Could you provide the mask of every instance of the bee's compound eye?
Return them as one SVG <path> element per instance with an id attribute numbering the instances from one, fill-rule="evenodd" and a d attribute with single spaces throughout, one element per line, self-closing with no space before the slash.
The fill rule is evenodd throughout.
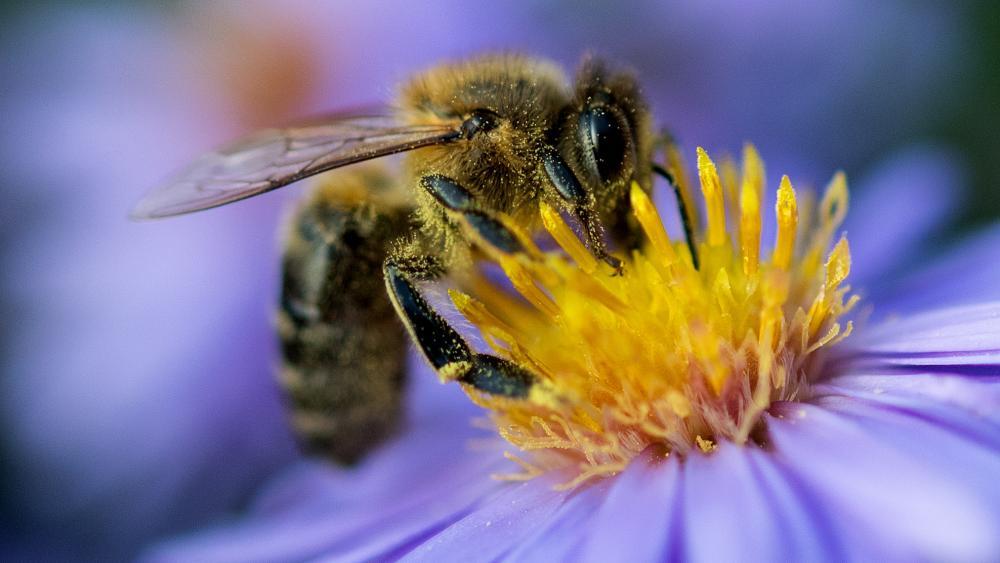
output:
<path id="1" fill-rule="evenodd" d="M 463 139 L 472 139 L 476 134 L 494 129 L 498 125 L 499 117 L 495 112 L 486 109 L 474 110 L 469 117 L 465 119 L 461 126 L 461 134 Z"/>
<path id="2" fill-rule="evenodd" d="M 628 136 L 628 125 L 620 114 L 607 106 L 594 106 L 587 109 L 580 114 L 578 121 L 579 138 L 584 148 L 584 159 L 593 174 L 600 178 L 602 182 L 607 183 L 619 177 L 625 168 L 627 155 L 631 148 Z"/>

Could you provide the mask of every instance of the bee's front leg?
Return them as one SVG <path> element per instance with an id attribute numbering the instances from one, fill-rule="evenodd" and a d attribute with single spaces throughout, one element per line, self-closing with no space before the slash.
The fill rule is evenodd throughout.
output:
<path id="1" fill-rule="evenodd" d="M 551 147 L 546 147 L 542 155 L 542 162 L 546 174 L 559 196 L 569 207 L 569 211 L 575 215 L 582 225 L 587 241 L 587 246 L 594 255 L 612 267 L 617 274 L 621 275 L 623 266 L 621 260 L 608 253 L 604 239 L 604 227 L 595 209 L 594 196 L 585 190 L 570 168 L 556 150 Z"/>

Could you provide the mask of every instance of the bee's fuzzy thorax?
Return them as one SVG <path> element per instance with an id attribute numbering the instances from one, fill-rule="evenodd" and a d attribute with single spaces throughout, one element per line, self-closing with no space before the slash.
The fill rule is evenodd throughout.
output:
<path id="1" fill-rule="evenodd" d="M 459 142 L 423 148 L 407 155 L 404 161 L 404 176 L 411 178 L 442 174 L 470 190 L 477 207 L 506 215 L 529 232 L 541 226 L 537 203 L 541 200 L 558 207 L 566 206 L 551 184 L 542 164 L 543 147 L 554 145 L 592 199 L 590 204 L 617 241 L 627 237 L 627 184 L 634 179 L 648 190 L 652 149 L 651 117 L 632 73 L 613 69 L 595 58 L 584 59 L 573 87 L 558 66 L 549 61 L 512 54 L 490 55 L 435 67 L 415 77 L 402 86 L 398 102 L 402 122 L 421 123 L 467 118 L 473 111 L 488 110 L 499 117 L 495 128 Z M 597 95 L 606 96 L 619 107 L 625 120 L 629 151 L 620 175 L 609 182 L 601 182 L 582 165 L 587 156 L 579 144 L 578 115 Z M 468 244 L 449 215 L 429 194 L 416 189 L 417 215 L 430 247 L 443 248 L 444 261 L 451 265 L 468 264 Z"/>
<path id="2" fill-rule="evenodd" d="M 414 77 L 401 88 L 398 104 L 403 122 L 422 123 L 435 120 L 460 119 L 477 110 L 489 110 L 502 117 L 496 128 L 467 141 L 443 146 L 429 147 L 409 154 L 403 163 L 406 177 L 417 178 L 430 174 L 445 175 L 473 192 L 476 204 L 482 208 L 512 215 L 520 222 L 530 225 L 538 215 L 533 206 L 525 203 L 537 200 L 540 181 L 537 147 L 553 124 L 559 108 L 568 103 L 570 96 L 566 77 L 555 63 L 513 54 L 484 56 L 451 64 L 440 65 Z M 467 245 L 445 212 L 428 194 L 417 191 L 418 216 L 430 245 L 444 248 L 445 261 L 453 264 L 467 262 Z"/>

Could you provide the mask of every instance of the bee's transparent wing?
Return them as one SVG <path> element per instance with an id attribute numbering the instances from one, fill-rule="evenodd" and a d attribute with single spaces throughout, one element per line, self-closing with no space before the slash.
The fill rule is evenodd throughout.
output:
<path id="1" fill-rule="evenodd" d="M 331 169 L 366 160 L 453 140 L 459 136 L 458 124 L 401 125 L 389 116 L 338 116 L 322 122 L 315 121 L 303 126 L 263 130 L 201 157 L 167 183 L 146 195 L 132 212 L 132 218 L 143 219 L 167 217 L 215 207 L 254 196 Z"/>

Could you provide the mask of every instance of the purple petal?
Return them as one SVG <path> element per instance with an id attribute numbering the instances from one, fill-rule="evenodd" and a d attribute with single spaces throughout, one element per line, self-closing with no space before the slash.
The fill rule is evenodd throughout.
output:
<path id="1" fill-rule="evenodd" d="M 948 308 L 915 315 L 902 319 L 892 319 L 863 330 L 847 341 L 844 354 L 855 365 L 890 367 L 921 366 L 920 371 L 926 372 L 930 370 L 981 375 L 1000 375 L 1000 302 Z"/>
<path id="2" fill-rule="evenodd" d="M 641 561 L 663 560 L 670 553 L 679 554 L 682 542 L 680 513 L 682 486 L 680 464 L 677 459 L 669 459 L 664 462 L 654 464 L 642 458 L 634 460 L 625 472 L 615 478 L 606 500 L 587 532 L 590 536 L 582 555 L 582 560 L 597 562 L 622 560 Z"/>
<path id="3" fill-rule="evenodd" d="M 920 246 L 928 236 L 952 216 L 962 199 L 962 175 L 952 156 L 939 149 L 918 146 L 905 149 L 889 157 L 863 179 L 851 193 L 853 198 L 844 228 L 850 238 L 852 259 L 851 283 L 866 289 L 875 289 L 892 281 L 884 276 L 920 254 Z"/>
<path id="4" fill-rule="evenodd" d="M 868 559 L 993 560 L 1000 554 L 1000 540 L 994 531 L 1000 528 L 1000 483 L 994 477 L 1000 473 L 1000 457 L 998 452 L 918 417 L 847 399 L 822 401 L 823 407 L 804 404 L 780 403 L 771 409 L 778 418 L 769 418 L 769 433 L 776 461 L 784 466 L 789 476 L 817 495 L 815 509 L 827 512 L 832 532 L 843 539 L 853 557 L 864 555 Z"/>
<path id="5" fill-rule="evenodd" d="M 862 372 L 842 375 L 816 386 L 812 391 L 818 399 L 827 396 L 842 396 L 863 403 L 881 406 L 898 412 L 911 414 L 962 433 L 1000 450 L 1000 377 L 971 377 L 945 374 L 893 373 L 882 374 Z"/>
<path id="6" fill-rule="evenodd" d="M 900 280 L 888 284 L 872 294 L 872 302 L 877 303 L 879 312 L 909 311 L 929 308 L 960 305 L 995 300 L 1000 300 L 1000 225 L 995 225 L 964 240 L 935 259 L 926 260 L 924 265 Z"/>
<path id="7" fill-rule="evenodd" d="M 598 511 L 605 499 L 610 485 L 608 479 L 597 483 L 590 484 L 575 492 L 550 519 L 548 523 L 540 528 L 516 548 L 504 557 L 504 561 L 560 561 L 577 560 L 583 543 L 590 535 L 599 534 L 604 530 L 594 524 Z"/>
<path id="8" fill-rule="evenodd" d="M 796 495 L 770 457 L 758 448 L 723 444 L 711 456 L 696 454 L 689 457 L 684 464 L 684 558 L 696 561 L 734 561 L 751 559 L 763 561 L 803 560 L 837 560 L 837 550 L 821 518 L 815 515 L 815 508 Z"/>
<path id="9" fill-rule="evenodd" d="M 416 369 L 410 395 L 410 420 L 405 433 L 376 451 L 357 467 L 345 469 L 321 462 L 303 462 L 286 470 L 264 488 L 249 512 L 239 522 L 160 544 L 147 553 L 147 558 L 156 561 L 191 560 L 214 561 L 257 559 L 298 560 L 329 554 L 359 560 L 380 557 L 424 540 L 429 535 L 460 519 L 500 484 L 488 477 L 504 462 L 496 435 L 472 428 L 471 419 L 476 412 L 457 387 L 444 387 L 433 380 L 425 368 Z M 489 438 L 477 448 L 469 442 Z"/>
<path id="10" fill-rule="evenodd" d="M 439 530 L 461 518 L 498 484 L 488 478 L 489 468 L 485 462 L 495 458 L 491 455 L 470 455 L 460 463 L 442 466 L 435 480 L 412 480 L 404 492 L 397 484 L 387 492 L 362 496 L 346 494 L 352 484 L 349 476 L 333 480 L 320 471 L 301 471 L 280 486 L 283 490 L 270 490 L 267 500 L 237 525 L 174 540 L 161 545 L 147 556 L 154 561 L 190 560 L 213 561 L 259 559 L 270 560 L 300 560 L 326 554 L 354 560 L 366 560 L 383 556 Z M 276 499 L 298 499 L 291 503 L 275 503 Z"/>
<path id="11" fill-rule="evenodd" d="M 503 488 L 491 498 L 485 500 L 481 507 L 433 537 L 405 556 L 404 561 L 462 562 L 473 561 L 491 561 L 503 555 L 538 529 L 548 523 L 567 497 L 569 493 L 552 490 L 552 482 L 545 479 L 536 479 L 528 482 Z"/>

